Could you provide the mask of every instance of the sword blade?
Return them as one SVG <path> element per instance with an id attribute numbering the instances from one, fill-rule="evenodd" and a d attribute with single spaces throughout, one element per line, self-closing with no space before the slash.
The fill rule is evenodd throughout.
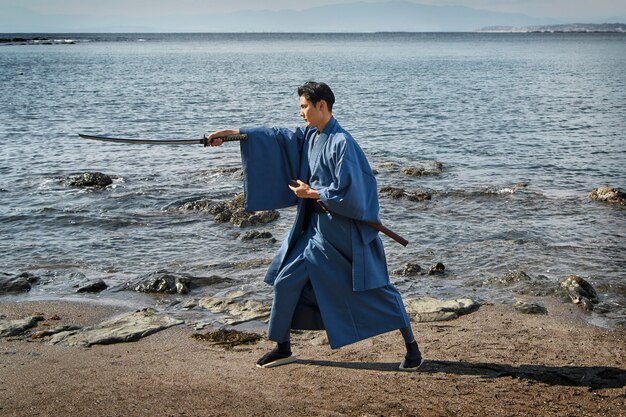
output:
<path id="1" fill-rule="evenodd" d="M 121 138 L 102 136 L 98 135 L 78 134 L 81 138 L 100 141 L 117 143 L 136 144 L 163 145 L 181 145 L 198 144 L 207 145 L 207 139 L 203 138 L 197 139 L 174 139 L 170 140 L 166 139 L 165 140 L 155 139 L 141 139 Z M 248 135 L 235 135 L 231 136 L 228 136 L 221 138 L 223 142 L 245 140 Z"/>

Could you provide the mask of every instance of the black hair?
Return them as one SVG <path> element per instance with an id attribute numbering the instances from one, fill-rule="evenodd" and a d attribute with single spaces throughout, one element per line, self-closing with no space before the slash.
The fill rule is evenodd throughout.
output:
<path id="1" fill-rule="evenodd" d="M 327 104 L 329 112 L 332 112 L 333 105 L 335 101 L 335 97 L 332 91 L 328 85 L 324 83 L 320 83 L 312 81 L 310 81 L 297 88 L 298 96 L 302 96 L 306 99 L 310 101 L 315 105 L 321 100 L 324 100 Z"/>

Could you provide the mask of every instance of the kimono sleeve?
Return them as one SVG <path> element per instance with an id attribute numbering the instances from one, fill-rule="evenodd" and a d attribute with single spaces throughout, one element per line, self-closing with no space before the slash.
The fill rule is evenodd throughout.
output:
<path id="1" fill-rule="evenodd" d="M 321 201 L 333 212 L 352 219 L 373 222 L 379 222 L 378 215 L 378 200 L 376 180 L 362 151 L 353 140 L 340 140 L 334 139 L 336 146 L 331 157 L 333 166 L 332 181 L 329 186 L 317 189 Z"/>
<path id="2" fill-rule="evenodd" d="M 248 211 L 279 209 L 297 204 L 297 198 L 288 186 L 290 180 L 298 177 L 300 166 L 300 157 L 304 139 L 304 133 L 302 129 L 291 131 L 287 129 L 271 128 L 253 128 L 249 129 L 240 129 L 241 133 L 248 135 L 248 139 L 240 142 L 244 180 L 244 207 Z"/>

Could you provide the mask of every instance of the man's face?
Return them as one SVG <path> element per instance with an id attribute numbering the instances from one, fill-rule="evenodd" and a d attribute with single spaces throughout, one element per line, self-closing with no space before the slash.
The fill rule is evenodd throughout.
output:
<path id="1" fill-rule="evenodd" d="M 304 96 L 300 96 L 300 115 L 305 121 L 308 126 L 317 126 L 324 120 L 322 109 L 324 103 L 320 100 L 315 106 L 311 101 L 307 100 Z"/>

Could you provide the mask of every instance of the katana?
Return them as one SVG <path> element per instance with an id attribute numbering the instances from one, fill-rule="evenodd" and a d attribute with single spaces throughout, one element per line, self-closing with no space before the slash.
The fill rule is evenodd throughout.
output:
<path id="1" fill-rule="evenodd" d="M 212 141 L 208 139 L 208 135 L 204 135 L 203 138 L 197 139 L 174 139 L 170 140 L 166 139 L 163 140 L 159 139 L 142 139 L 120 138 L 96 135 L 78 134 L 81 138 L 100 141 L 117 143 L 136 144 L 161 145 L 180 145 L 201 144 L 204 146 L 208 146 Z M 231 135 L 218 138 L 224 142 L 247 140 L 247 134 L 240 134 L 238 135 Z M 211 140 L 217 139 L 216 137 Z"/>

